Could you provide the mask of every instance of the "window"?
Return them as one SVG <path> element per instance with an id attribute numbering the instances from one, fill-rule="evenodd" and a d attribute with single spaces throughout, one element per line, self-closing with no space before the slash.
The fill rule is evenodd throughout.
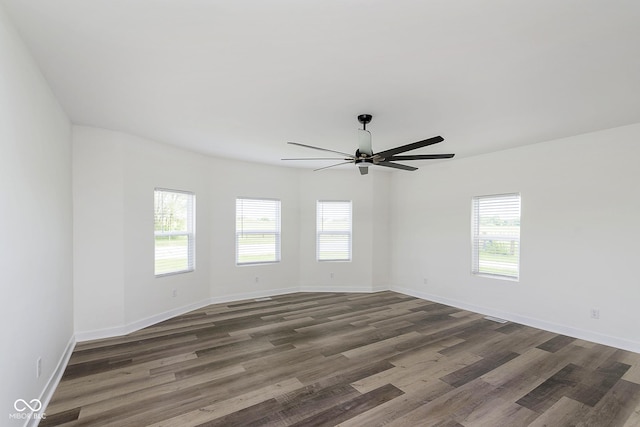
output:
<path id="1" fill-rule="evenodd" d="M 519 276 L 520 230 L 521 202 L 520 194 L 495 195 L 474 197 L 472 201 L 472 273 L 476 274 L 517 280 Z"/>
<path id="2" fill-rule="evenodd" d="M 352 219 L 352 206 L 351 201 L 317 201 L 317 261 L 351 261 Z"/>
<path id="3" fill-rule="evenodd" d="M 155 275 L 158 276 L 193 271 L 195 267 L 195 195 L 189 192 L 156 188 L 154 192 L 154 216 L 155 256 Z"/>
<path id="4" fill-rule="evenodd" d="M 281 257 L 280 243 L 281 217 L 281 205 L 280 200 L 268 199 L 260 199 L 238 198 L 236 202 L 236 265 L 247 264 L 268 263 L 279 262 Z"/>

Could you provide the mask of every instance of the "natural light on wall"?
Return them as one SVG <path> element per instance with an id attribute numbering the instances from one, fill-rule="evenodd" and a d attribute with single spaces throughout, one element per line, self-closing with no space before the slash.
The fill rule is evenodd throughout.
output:
<path id="1" fill-rule="evenodd" d="M 154 226 L 155 248 L 155 275 L 158 276 L 193 271 L 195 267 L 195 194 L 184 191 L 161 189 L 156 188 L 154 192 Z"/>
<path id="2" fill-rule="evenodd" d="M 472 274 L 515 280 L 519 280 L 521 199 L 520 193 L 472 197 Z"/>
<path id="3" fill-rule="evenodd" d="M 352 256 L 351 252 L 352 230 L 352 206 L 351 201 L 317 201 L 317 261 L 350 261 Z"/>
<path id="4" fill-rule="evenodd" d="M 281 200 L 267 199 L 236 198 L 236 265 L 249 264 L 270 263 L 279 262 L 281 257 L 281 241 L 280 237 L 281 221 L 280 215 L 281 209 Z"/>

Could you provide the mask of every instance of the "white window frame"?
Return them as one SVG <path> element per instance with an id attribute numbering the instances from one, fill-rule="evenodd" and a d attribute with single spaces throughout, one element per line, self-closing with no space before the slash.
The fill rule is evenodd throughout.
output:
<path id="1" fill-rule="evenodd" d="M 196 233 L 195 229 L 196 209 L 196 200 L 195 193 L 187 191 L 162 188 L 154 188 L 154 271 L 155 277 L 159 277 L 190 272 L 195 271 L 195 241 Z M 156 215 L 158 214 L 157 198 L 159 193 L 170 193 L 187 196 L 187 203 L 185 215 L 186 223 L 186 230 L 155 230 Z M 173 270 L 158 272 L 158 253 L 159 255 L 156 237 L 177 237 L 186 236 L 187 240 L 186 267 Z"/>
<path id="2" fill-rule="evenodd" d="M 243 197 L 238 197 L 236 200 L 236 246 L 235 257 L 237 266 L 265 264 L 271 264 L 281 262 L 281 200 L 269 198 Z M 250 254 L 241 254 L 241 245 L 240 238 L 248 235 L 260 236 L 269 235 L 274 235 L 273 259 L 253 261 L 241 261 L 242 256 L 260 256 L 256 253 Z M 264 211 L 265 215 L 275 214 L 275 228 L 272 230 L 265 230 L 251 229 L 248 225 L 244 223 L 244 207 L 246 202 L 258 204 L 261 202 L 273 202 L 274 211 Z"/>
<path id="3" fill-rule="evenodd" d="M 352 256 L 353 224 L 352 220 L 353 216 L 353 208 L 351 200 L 318 200 L 316 204 L 316 260 L 319 262 L 348 262 L 352 261 Z M 348 230 L 338 229 L 332 229 L 325 224 L 325 213 L 331 213 L 331 205 L 339 205 L 348 206 Z M 342 257 L 326 257 L 324 248 L 322 246 L 322 236 L 347 236 L 347 241 L 346 256 Z"/>
<path id="4" fill-rule="evenodd" d="M 519 281 L 520 273 L 520 260 L 521 244 L 520 240 L 521 226 L 521 193 L 508 193 L 504 194 L 477 196 L 472 198 L 472 216 L 471 220 L 472 240 L 472 275 L 515 281 Z M 500 262 L 500 259 L 492 260 L 481 260 L 480 247 L 486 245 L 488 241 L 491 244 L 509 245 L 510 249 L 514 254 L 509 256 L 514 259 Z M 493 234 L 488 234 L 486 224 L 483 231 L 482 219 L 486 219 L 490 216 L 496 218 L 513 222 L 517 218 L 517 229 L 512 225 L 495 226 L 492 230 Z M 515 272 L 512 271 L 515 263 Z"/>

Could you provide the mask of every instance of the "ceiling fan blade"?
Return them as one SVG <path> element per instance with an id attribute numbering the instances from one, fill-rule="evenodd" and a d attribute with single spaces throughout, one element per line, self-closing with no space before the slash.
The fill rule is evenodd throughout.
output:
<path id="1" fill-rule="evenodd" d="M 322 148 L 304 144 L 295 142 L 288 142 L 288 144 L 296 145 L 299 146 L 313 149 L 323 151 L 330 152 L 346 156 L 350 158 L 354 158 L 354 156 L 350 154 L 338 151 Z"/>
<path id="2" fill-rule="evenodd" d="M 369 168 L 367 167 L 359 167 L 359 170 L 361 175 L 365 175 L 369 173 L 368 172 Z"/>
<path id="3" fill-rule="evenodd" d="M 320 168 L 316 169 L 313 170 L 316 171 L 317 171 L 334 167 L 346 164 L 353 163 L 355 162 L 352 160 L 348 160 L 350 161 L 343 162 L 336 164 Z"/>
<path id="4" fill-rule="evenodd" d="M 441 159 L 446 159 L 454 157 L 455 154 L 429 154 L 427 155 L 415 155 L 393 156 L 385 158 L 388 161 L 394 161 L 415 160 Z"/>
<path id="5" fill-rule="evenodd" d="M 389 167 L 399 169 L 410 171 L 414 171 L 418 169 L 418 168 L 410 166 L 395 163 L 387 162 L 382 161 L 384 162 L 378 162 L 373 164 L 375 164 L 381 166 Z"/>
<path id="6" fill-rule="evenodd" d="M 351 161 L 353 159 L 339 158 L 335 157 L 337 158 L 284 158 L 280 160 L 284 160 L 327 160 L 347 160 Z"/>
<path id="7" fill-rule="evenodd" d="M 431 145 L 444 141 L 445 140 L 441 136 L 437 136 L 428 139 L 405 145 L 394 148 L 377 153 L 373 155 L 382 158 L 387 159 L 393 155 Z"/>
<path id="8" fill-rule="evenodd" d="M 372 156 L 373 154 L 372 150 L 371 135 L 369 131 L 362 129 L 358 129 L 359 151 L 360 154 L 365 154 L 368 156 Z"/>

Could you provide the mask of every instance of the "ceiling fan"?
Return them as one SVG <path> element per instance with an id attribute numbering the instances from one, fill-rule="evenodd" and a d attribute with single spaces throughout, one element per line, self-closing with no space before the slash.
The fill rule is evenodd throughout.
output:
<path id="1" fill-rule="evenodd" d="M 363 126 L 363 129 L 358 129 L 359 146 L 354 155 L 338 151 L 313 146 L 295 142 L 287 142 L 290 144 L 341 155 L 345 157 L 319 158 L 287 158 L 281 160 L 343 160 L 343 162 L 317 169 L 315 171 L 321 170 L 345 164 L 352 163 L 358 166 L 361 175 L 367 175 L 369 165 L 375 165 L 410 171 L 418 170 L 418 168 L 397 163 L 392 162 L 397 161 L 417 160 L 434 159 L 445 159 L 454 157 L 454 154 L 398 155 L 397 154 L 413 150 L 438 143 L 444 140 L 441 136 L 437 136 L 413 143 L 401 146 L 376 153 L 373 153 L 371 141 L 371 133 L 366 130 L 366 125 L 372 121 L 372 115 L 368 114 L 362 114 L 356 117 Z"/>

